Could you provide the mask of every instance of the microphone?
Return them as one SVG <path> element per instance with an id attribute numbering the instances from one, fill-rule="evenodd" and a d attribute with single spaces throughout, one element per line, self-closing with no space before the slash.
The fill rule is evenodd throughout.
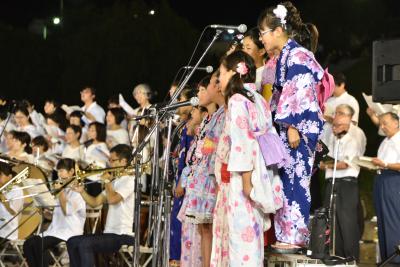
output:
<path id="1" fill-rule="evenodd" d="M 192 97 L 190 100 L 186 101 L 184 101 L 172 104 L 168 106 L 161 108 L 161 110 L 171 110 L 176 109 L 183 106 L 189 106 L 189 105 L 193 106 L 197 106 L 199 103 L 199 99 L 196 97 Z"/>
<path id="2" fill-rule="evenodd" d="M 209 26 L 212 27 L 210 28 L 217 29 L 230 30 L 234 30 L 238 31 L 242 33 L 245 33 L 247 30 L 247 26 L 244 24 L 240 24 L 239 26 L 225 25 L 214 24 Z"/>
<path id="3" fill-rule="evenodd" d="M 213 71 L 213 67 L 211 66 L 208 66 L 204 67 L 197 67 L 196 70 L 202 70 L 207 72 L 208 73 L 212 73 Z M 182 68 L 187 69 L 192 69 L 195 67 L 193 66 L 185 66 Z"/>
<path id="4" fill-rule="evenodd" d="M 146 115 L 142 115 L 136 116 L 130 119 L 130 121 L 138 121 L 144 119 L 148 119 L 152 118 L 156 116 L 155 114 L 148 114 Z M 156 107 L 152 108 L 155 109 L 156 109 Z"/>

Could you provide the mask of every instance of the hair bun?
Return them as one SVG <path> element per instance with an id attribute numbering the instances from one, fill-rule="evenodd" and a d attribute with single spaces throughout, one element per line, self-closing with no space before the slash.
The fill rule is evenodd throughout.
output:
<path id="1" fill-rule="evenodd" d="M 289 1 L 287 1 L 282 3 L 286 8 L 288 12 L 287 18 L 287 23 L 289 27 L 291 27 L 292 28 L 288 30 L 290 31 L 292 30 L 296 31 L 300 31 L 303 26 L 303 22 L 301 18 L 300 13 L 296 7 Z"/>

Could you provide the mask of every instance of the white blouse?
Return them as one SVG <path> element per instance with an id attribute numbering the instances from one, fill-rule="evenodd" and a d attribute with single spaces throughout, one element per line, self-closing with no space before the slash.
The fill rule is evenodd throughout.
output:
<path id="1" fill-rule="evenodd" d="M 67 202 L 66 205 L 66 214 L 64 214 L 60 205 L 59 198 L 57 201 L 58 206 L 56 206 L 53 212 L 52 222 L 47 230 L 42 234 L 45 236 L 53 236 L 62 240 L 67 241 L 71 237 L 83 234 L 85 219 L 86 221 L 86 203 L 80 194 L 70 189 L 66 189 L 64 190 L 66 197 Z"/>

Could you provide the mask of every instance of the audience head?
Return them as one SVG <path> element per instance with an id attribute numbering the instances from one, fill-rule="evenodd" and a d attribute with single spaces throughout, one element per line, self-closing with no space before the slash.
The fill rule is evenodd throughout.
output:
<path id="1" fill-rule="evenodd" d="M 399 119 L 398 115 L 392 112 L 388 112 L 379 116 L 379 123 L 380 127 L 386 136 L 390 138 L 396 134 L 399 130 Z"/>
<path id="2" fill-rule="evenodd" d="M 59 178 L 64 179 L 65 179 L 69 178 L 73 176 L 75 172 L 75 162 L 73 159 L 67 158 L 63 158 L 59 160 L 56 167 Z"/>
<path id="3" fill-rule="evenodd" d="M 96 96 L 96 92 L 94 88 L 94 87 L 89 86 L 85 86 L 80 92 L 81 97 L 81 101 L 85 103 L 85 104 L 89 104 L 95 101 Z"/>
<path id="4" fill-rule="evenodd" d="M 132 148 L 129 146 L 125 144 L 119 144 L 115 146 L 110 150 L 110 160 L 109 160 L 112 167 L 115 167 L 126 166 L 130 163 L 132 154 Z"/>
<path id="5" fill-rule="evenodd" d="M 139 84 L 134 88 L 132 93 L 134 98 L 141 107 L 148 104 L 151 99 L 152 96 L 152 92 L 150 86 L 146 84 Z"/>
<path id="6" fill-rule="evenodd" d="M 106 126 L 103 124 L 99 122 L 93 122 L 89 124 L 88 133 L 88 139 L 90 139 L 96 142 L 105 142 L 106 140 Z"/>
<path id="7" fill-rule="evenodd" d="M 112 108 L 108 110 L 106 117 L 106 121 L 108 126 L 116 125 L 120 125 L 123 121 L 125 118 L 125 113 L 122 108 Z"/>

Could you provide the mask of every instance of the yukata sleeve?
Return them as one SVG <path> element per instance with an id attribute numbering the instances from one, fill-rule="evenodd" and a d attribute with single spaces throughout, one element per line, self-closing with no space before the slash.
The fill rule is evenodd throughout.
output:
<path id="1" fill-rule="evenodd" d="M 230 114 L 230 125 L 229 134 L 231 141 L 231 148 L 229 154 L 228 167 L 228 171 L 233 172 L 243 172 L 252 171 L 254 168 L 254 160 L 256 140 L 254 135 L 250 128 L 249 120 L 250 118 L 248 110 L 243 96 L 237 95 L 233 95 L 229 101 L 228 106 Z"/>
<path id="2" fill-rule="evenodd" d="M 303 138 L 305 137 L 315 143 L 318 139 L 319 134 L 322 130 L 323 122 L 316 95 L 316 88 L 317 82 L 311 69 L 307 66 L 297 61 L 297 63 L 292 64 L 288 67 L 287 78 L 283 86 L 282 93 L 279 101 L 275 119 L 275 122 L 284 126 L 291 126 L 297 129 Z"/>

